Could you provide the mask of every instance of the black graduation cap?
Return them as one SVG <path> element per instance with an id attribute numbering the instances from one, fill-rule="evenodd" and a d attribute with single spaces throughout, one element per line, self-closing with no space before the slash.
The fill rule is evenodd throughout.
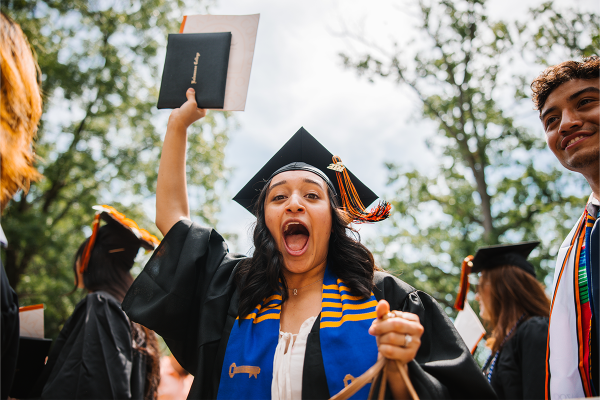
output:
<path id="1" fill-rule="evenodd" d="M 527 261 L 527 258 L 533 249 L 539 245 L 540 241 L 530 241 L 515 244 L 499 245 L 483 247 L 478 250 L 472 261 L 473 266 L 470 272 L 475 273 L 496 268 L 501 266 L 512 265 L 520 268 L 534 277 L 536 277 L 535 270 L 532 264 Z"/>
<path id="2" fill-rule="evenodd" d="M 379 197 L 363 183 L 343 165 L 340 158 L 333 155 L 302 127 L 290 138 L 290 139 L 259 171 L 238 193 L 233 199 L 252 213 L 260 192 L 266 183 L 279 173 L 294 170 L 306 170 L 314 173 L 321 177 L 333 190 L 340 197 L 342 205 L 353 218 L 355 222 L 374 222 L 388 218 L 391 206 L 383 201 L 372 212 L 366 212 L 364 204 L 369 205 Z"/>
<path id="3" fill-rule="evenodd" d="M 97 205 L 92 208 L 97 211 L 93 223 L 92 234 L 84 251 L 82 257 L 80 264 L 80 272 L 83 272 L 87 267 L 91 255 L 92 249 L 96 246 L 101 246 L 116 259 L 122 262 L 123 264 L 132 266 L 140 247 L 144 247 L 147 251 L 152 250 L 161 243 L 156 237 L 138 226 L 136 222 L 130 219 L 112 207 L 107 205 Z M 107 223 L 100 228 L 100 219 L 104 220 Z"/>
<path id="4" fill-rule="evenodd" d="M 512 244 L 490 246 L 479 248 L 475 256 L 469 256 L 464 259 L 461 268 L 461 280 L 458 294 L 455 303 L 455 308 L 462 311 L 468 290 L 468 275 L 471 273 L 477 273 L 485 270 L 489 270 L 503 266 L 510 265 L 520 268 L 531 275 L 535 278 L 536 274 L 533 265 L 526 260 L 533 249 L 539 245 L 540 241 L 531 241 Z"/>

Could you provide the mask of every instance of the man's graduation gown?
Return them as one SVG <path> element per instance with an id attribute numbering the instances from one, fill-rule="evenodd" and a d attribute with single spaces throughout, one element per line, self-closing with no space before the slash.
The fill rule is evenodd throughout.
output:
<path id="1" fill-rule="evenodd" d="M 34 395 L 46 399 L 143 399 L 146 374 L 146 358 L 138 351 L 133 349 L 130 322 L 115 298 L 108 293 L 99 291 L 90 294 L 77 305 L 74 312 L 65 324 L 49 355 L 47 364 L 34 389 Z"/>
<path id="2" fill-rule="evenodd" d="M 234 276 L 235 267 L 246 256 L 230 254 L 222 237 L 214 230 L 183 220 L 173 226 L 132 286 L 123 302 L 123 308 L 131 319 L 155 331 L 163 337 L 179 363 L 195 377 L 189 396 L 190 399 L 213 399 L 217 397 L 222 367 L 229 336 L 238 313 L 239 293 Z M 436 302 L 428 295 L 385 273 L 376 272 L 373 292 L 377 300 L 386 299 L 392 308 L 417 314 L 425 330 L 420 348 L 414 362 L 409 363 L 409 371 L 412 382 L 421 398 L 496 398 L 453 325 Z M 302 397 L 306 399 L 326 399 L 336 393 L 329 393 L 321 351 L 318 317 L 308 338 L 304 363 Z"/>
<path id="3" fill-rule="evenodd" d="M 535 316 L 528 319 L 519 325 L 514 335 L 506 342 L 501 351 L 492 374 L 491 384 L 500 399 L 545 399 L 546 342 L 548 333 L 548 317 Z M 483 369 L 487 372 L 488 364 Z"/>

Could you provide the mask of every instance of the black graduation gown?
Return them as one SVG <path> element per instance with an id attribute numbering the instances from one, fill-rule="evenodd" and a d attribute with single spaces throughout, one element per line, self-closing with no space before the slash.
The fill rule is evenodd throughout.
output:
<path id="1" fill-rule="evenodd" d="M 215 231 L 188 221 L 179 221 L 168 233 L 130 289 L 123 302 L 123 308 L 131 319 L 155 331 L 162 336 L 180 364 L 195 377 L 188 399 L 216 399 L 229 334 L 237 316 L 239 297 L 233 274 L 235 265 L 246 256 L 230 254 L 222 237 Z M 408 364 L 411 380 L 421 398 L 496 398 L 453 325 L 436 302 L 428 295 L 385 273 L 376 272 L 374 293 L 377 299 L 386 298 L 393 308 L 418 314 L 425 329 L 421 347 L 414 362 Z M 326 399 L 335 394 L 328 391 L 319 338 L 318 317 L 308 338 L 303 373 L 302 398 L 307 399 Z"/>
<path id="2" fill-rule="evenodd" d="M 492 386 L 500 399 L 545 399 L 546 349 L 549 321 L 548 317 L 535 316 L 528 319 L 519 325 L 514 335 L 506 342 L 501 351 L 493 371 L 491 381 Z M 487 364 L 483 370 L 488 371 Z"/>
<path id="3" fill-rule="evenodd" d="M 3 266 L 0 260 L 0 281 L 1 323 L 0 327 L 1 335 L 1 398 L 6 399 L 9 395 L 13 380 L 17 362 L 20 330 L 18 297 L 10 285 Z"/>
<path id="4" fill-rule="evenodd" d="M 130 322 L 115 298 L 108 293 L 99 291 L 87 295 L 76 307 L 74 312 L 65 324 L 54 344 L 43 372 L 34 389 L 35 398 L 40 395 L 44 399 L 143 399 L 146 373 L 146 357 L 138 351 L 133 349 Z"/>

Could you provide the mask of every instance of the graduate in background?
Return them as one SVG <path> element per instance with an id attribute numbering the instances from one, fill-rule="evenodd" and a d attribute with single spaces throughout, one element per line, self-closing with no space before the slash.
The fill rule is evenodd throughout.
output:
<path id="1" fill-rule="evenodd" d="M 28 191 L 29 183 L 42 177 L 33 166 L 35 158 L 32 146 L 42 112 L 42 101 L 38 79 L 39 68 L 26 37 L 19 26 L 3 13 L 0 13 L 0 188 L 0 215 L 4 210 L 8 203 L 19 190 Z M 1 334 L 1 357 L 0 398 L 4 399 L 8 397 L 13 380 L 17 361 L 19 342 L 19 307 L 17 295 L 10 285 L 3 266 L 0 260 Z M 0 225 L 0 246 L 8 246 L 8 241 Z"/>
<path id="2" fill-rule="evenodd" d="M 136 223 L 109 206 L 96 206 L 97 212 L 91 237 L 82 243 L 75 256 L 74 269 L 76 287 L 84 288 L 90 293 L 76 307 L 74 312 L 65 324 L 52 348 L 45 368 L 33 392 L 43 399 L 156 399 L 159 376 L 159 352 L 156 334 L 144 327 L 130 321 L 121 309 L 121 303 L 133 280 L 130 271 L 140 247 L 151 250 L 159 243 L 158 239 L 144 230 L 139 228 Z M 101 218 L 107 223 L 99 228 Z"/>
<path id="3" fill-rule="evenodd" d="M 253 257 L 230 254 L 222 237 L 215 230 L 191 222 L 187 195 L 186 170 L 187 128 L 206 113 L 198 108 L 191 88 L 185 104 L 171 113 L 161 157 L 157 188 L 157 226 L 165 234 L 165 238 L 132 286 L 122 305 L 131 319 L 157 331 L 164 339 L 179 363 L 195 376 L 189 399 L 325 399 L 334 395 L 376 363 L 379 353 L 388 359 L 401 361 L 419 397 L 425 398 L 496 398 L 451 322 L 433 298 L 375 267 L 373 255 L 357 238 L 349 222 L 375 222 L 386 218 L 390 209 L 385 202 L 369 213 L 362 204 L 370 192 L 370 202 L 377 198 L 366 186 L 351 176 L 343 164 L 303 129 L 299 130 L 239 193 L 235 200 L 256 214 Z M 408 389 L 395 363 L 390 363 L 387 382 L 390 398 L 409 398 Z M 356 394 L 355 398 L 367 398 L 369 385 Z M 398 310 L 385 321 L 376 319 L 389 311 Z"/>
<path id="4" fill-rule="evenodd" d="M 550 303 L 542 285 L 536 278 L 534 267 L 527 261 L 527 257 L 540 242 L 525 242 L 517 244 L 501 245 L 480 248 L 474 258 L 470 255 L 463 263 L 460 294 L 457 298 L 457 303 L 465 300 L 468 282 L 465 278 L 470 273 L 480 273 L 476 297 L 480 307 L 480 317 L 491 327 L 491 334 L 486 344 L 493 351 L 482 369 L 500 399 L 543 399 L 545 395 L 545 358 L 548 329 L 548 319 Z"/>

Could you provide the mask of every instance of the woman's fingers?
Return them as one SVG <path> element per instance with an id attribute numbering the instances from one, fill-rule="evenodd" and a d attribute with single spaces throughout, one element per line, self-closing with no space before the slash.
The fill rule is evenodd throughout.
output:
<path id="1" fill-rule="evenodd" d="M 417 336 L 420 338 L 423 332 L 423 328 L 417 315 L 409 313 L 402 313 L 402 317 L 394 317 L 383 320 L 379 319 L 375 320 L 369 330 L 369 333 L 375 336 L 379 336 L 391 332 L 395 332 L 401 334 L 407 333 L 412 336 Z"/>
<path id="2" fill-rule="evenodd" d="M 379 319 L 383 318 L 384 315 L 390 312 L 390 308 L 389 303 L 385 300 L 380 300 L 376 308 L 377 318 Z"/>
<path id="3" fill-rule="evenodd" d="M 419 319 L 418 315 L 412 313 L 399 311 L 393 311 L 394 316 L 405 319 L 420 323 L 420 319 Z"/>
<path id="4" fill-rule="evenodd" d="M 186 96 L 187 100 L 181 108 L 185 109 L 188 119 L 189 117 L 190 124 L 201 118 L 203 118 L 206 114 L 206 110 L 197 107 L 197 103 L 195 97 L 195 91 L 193 88 L 189 88 L 186 92 Z"/>
<path id="5" fill-rule="evenodd" d="M 421 341 L 422 329 L 415 328 L 411 328 L 400 333 L 393 330 L 377 335 L 378 350 L 381 354 L 381 355 L 390 360 L 398 360 L 405 364 L 413 360 L 415 357 L 421 345 Z"/>
<path id="6" fill-rule="evenodd" d="M 187 101 L 193 103 L 196 107 L 197 109 L 197 104 L 195 98 L 195 91 L 193 88 L 189 88 L 186 92 L 186 95 Z"/>
<path id="7" fill-rule="evenodd" d="M 206 114 L 206 110 L 197 107 L 197 103 L 195 97 L 195 91 L 193 88 L 189 88 L 186 92 L 186 96 L 187 100 L 180 108 L 176 109 L 171 113 L 170 122 L 176 124 L 180 124 L 186 129 L 193 123 L 199 119 L 203 118 Z"/>
<path id="8" fill-rule="evenodd" d="M 424 329 L 417 315 L 408 312 L 394 311 L 390 312 L 390 307 L 387 301 L 381 300 L 376 307 L 377 319 L 373 321 L 372 325 L 369 329 L 369 333 L 377 337 L 377 343 L 380 354 L 388 359 L 400 361 L 405 364 L 413 360 L 421 344 L 421 339 Z"/>
<path id="9" fill-rule="evenodd" d="M 404 364 L 408 363 L 414 359 L 419 347 L 413 348 L 412 344 L 407 348 L 397 346 L 388 344 L 381 344 L 377 347 L 380 354 L 389 360 L 398 360 Z"/>
<path id="10" fill-rule="evenodd" d="M 387 344 L 404 348 L 415 347 L 419 348 L 421 340 L 419 335 L 411 335 L 407 333 L 403 333 L 389 332 L 378 337 L 378 342 L 381 344 Z"/>

